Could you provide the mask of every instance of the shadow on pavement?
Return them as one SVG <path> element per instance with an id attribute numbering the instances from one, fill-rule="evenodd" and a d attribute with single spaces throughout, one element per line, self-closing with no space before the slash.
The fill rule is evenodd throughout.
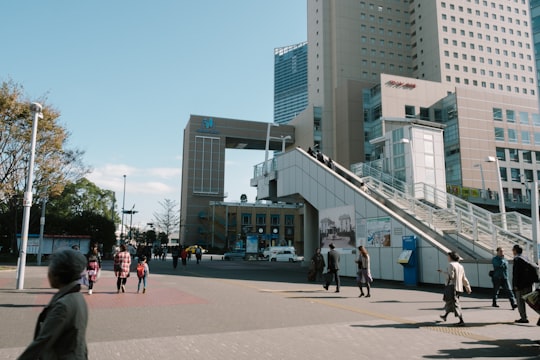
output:
<path id="1" fill-rule="evenodd" d="M 527 359 L 539 359 L 540 347 L 537 342 L 526 339 L 512 339 L 506 340 L 502 340 L 467 342 L 463 344 L 474 345 L 483 345 L 483 347 L 472 348 L 468 347 L 465 349 L 461 348 L 451 349 L 443 349 L 439 350 L 439 354 L 433 355 L 424 355 L 424 358 L 431 359 L 451 359 L 474 358 L 506 358 L 504 359 L 517 358 L 524 359 L 524 357 L 530 357 Z"/>

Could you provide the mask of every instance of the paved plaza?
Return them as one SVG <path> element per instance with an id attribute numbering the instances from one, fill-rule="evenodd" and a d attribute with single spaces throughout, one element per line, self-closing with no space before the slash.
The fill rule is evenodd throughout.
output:
<path id="1" fill-rule="evenodd" d="M 463 358 L 486 359 L 540 359 L 540 327 L 536 326 L 537 314 L 528 308 L 530 324 L 513 324 L 518 317 L 517 311 L 512 311 L 508 301 L 499 300 L 500 308 L 492 308 L 488 292 L 473 290 L 473 294 L 462 298 L 466 327 L 453 326 L 457 321 L 450 315 L 447 323 L 440 322 L 439 315 L 443 311 L 442 288 L 422 286 L 415 288 L 375 280 L 371 298 L 358 298 L 359 291 L 351 278 L 343 278 L 341 293 L 334 293 L 335 286 L 325 291 L 320 284 L 306 282 L 306 268 L 294 263 L 273 263 L 262 261 L 222 261 L 219 257 L 206 255 L 200 265 L 191 260 L 186 268 L 173 269 L 171 260 L 150 262 L 149 288 L 146 294 L 136 294 L 136 273 L 128 279 L 126 294 L 117 294 L 111 262 L 105 262 L 103 275 L 95 287 L 94 294 L 86 297 L 90 311 L 90 317 L 87 335 L 90 359 L 176 359 L 183 358 L 207 360 L 222 359 L 448 359 Z M 16 290 L 16 271 L 10 270 L 0 271 L 0 359 L 15 359 L 31 340 L 36 319 L 55 291 L 49 288 L 46 278 L 46 267 L 27 266 L 24 290 Z"/>

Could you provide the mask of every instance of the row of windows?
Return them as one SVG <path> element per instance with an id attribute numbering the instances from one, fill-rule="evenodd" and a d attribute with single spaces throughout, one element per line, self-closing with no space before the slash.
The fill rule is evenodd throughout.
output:
<path id="1" fill-rule="evenodd" d="M 516 47 L 516 42 L 511 39 L 509 41 L 505 38 L 500 39 L 498 36 L 494 36 L 492 40 L 496 43 L 500 42 L 504 45 L 509 45 L 512 47 Z M 515 58 L 516 56 L 516 52 L 512 51 L 509 52 L 506 48 L 501 51 L 499 48 L 495 48 L 495 54 L 502 54 L 506 56 L 510 55 Z M 467 44 L 465 41 L 461 41 L 460 44 L 462 48 L 467 48 Z M 476 49 L 476 43 L 470 43 L 469 45 L 470 49 Z M 478 32 L 477 37 L 479 40 L 483 40 L 484 36 Z M 523 43 L 520 41 L 517 42 L 517 47 L 523 48 Z M 491 41 L 491 35 L 485 35 L 486 41 Z M 452 45 L 458 46 L 458 40 L 452 40 Z M 478 49 L 481 51 L 484 51 L 484 45 L 478 45 Z M 474 32 L 469 32 L 468 34 L 470 38 L 474 38 Z M 449 44 L 448 38 L 444 38 L 443 41 L 444 44 Z M 531 48 L 529 43 L 525 43 L 526 50 Z M 487 47 L 486 50 L 487 52 L 491 52 L 491 47 Z M 460 29 L 460 33 L 463 33 L 463 36 L 465 36 L 465 31 Z M 520 58 L 526 57 L 521 53 Z M 448 29 L 447 27 L 445 33 Z M 444 32 L 444 26 L 443 29 Z"/>
<path id="2" fill-rule="evenodd" d="M 534 181 L 533 174 L 534 170 L 528 169 L 510 168 L 510 177 L 508 177 L 508 168 L 504 167 L 500 167 L 499 170 L 501 177 L 501 181 L 509 181 L 510 178 L 514 182 L 524 182 L 522 181 L 530 182 Z M 537 179 L 540 179 L 540 171 L 537 169 Z"/>
<path id="3" fill-rule="evenodd" d="M 507 129 L 507 137 L 505 137 L 505 128 L 495 127 L 494 129 L 495 141 L 506 141 L 512 143 L 519 143 L 518 134 L 519 133 L 521 134 L 520 138 L 522 144 L 531 144 L 531 132 L 525 130 L 519 131 L 515 129 Z M 534 145 L 540 146 L 540 132 L 533 132 Z"/>
<path id="4" fill-rule="evenodd" d="M 519 121 L 519 123 L 525 125 L 529 125 L 532 121 L 532 125 L 540 127 L 540 114 L 534 113 L 528 114 L 530 113 L 524 111 L 516 112 L 515 110 L 507 109 L 504 112 L 502 108 L 493 108 L 492 111 L 494 121 L 502 121 L 506 120 L 506 122 L 511 123 L 515 123 Z"/>
<path id="5" fill-rule="evenodd" d="M 470 70 L 473 75 L 478 73 L 483 76 L 487 75 L 491 77 L 496 77 L 502 80 L 503 76 L 503 72 L 496 72 L 496 73 L 492 70 L 488 70 L 482 69 L 478 72 L 476 67 L 472 67 Z M 534 84 L 534 78 L 531 77 L 527 78 L 523 75 L 520 77 L 515 74 L 513 75 L 509 73 L 504 73 L 504 78 L 507 80 L 512 80 L 517 81 L 521 80 L 521 82 L 527 82 Z M 453 70 L 457 71 L 461 71 L 465 73 L 469 72 L 469 66 L 454 64 Z M 445 63 L 445 69 L 451 70 L 452 68 L 450 63 Z"/>
<path id="6" fill-rule="evenodd" d="M 464 78 L 462 82 L 462 77 L 454 77 L 454 81 L 457 85 L 462 83 L 468 85 L 472 84 L 474 86 L 479 86 L 483 88 L 488 88 L 490 89 L 510 92 L 526 94 L 535 95 L 536 91 L 535 89 L 520 88 L 516 86 L 512 88 L 512 86 L 508 85 L 500 84 L 496 84 L 492 82 L 481 81 L 475 80 L 470 81 L 468 78 Z M 447 75 L 445 78 L 446 82 L 452 82 L 452 76 Z"/>
<path id="7" fill-rule="evenodd" d="M 270 226 L 279 226 L 280 224 L 281 215 L 277 214 L 270 214 Z M 262 226 L 266 225 L 267 221 L 267 214 L 256 214 L 256 225 L 260 225 Z M 241 218 L 243 226 L 248 226 L 252 225 L 252 214 L 242 214 Z M 285 221 L 284 226 L 294 226 L 294 215 L 284 215 L 284 219 Z"/>
<path id="8" fill-rule="evenodd" d="M 390 37 L 394 37 L 394 33 L 397 38 L 405 37 L 407 33 L 406 32 L 404 36 L 401 31 L 393 31 L 395 30 L 379 27 L 381 28 L 378 28 L 378 34 L 387 38 Z M 373 34 L 377 34 L 377 28 L 373 26 L 369 26 L 369 33 Z M 363 32 L 368 32 L 367 26 L 366 24 L 362 24 L 360 25 L 362 33 Z"/>
<path id="9" fill-rule="evenodd" d="M 517 53 L 514 51 L 508 51 L 507 49 L 493 48 L 490 46 L 479 45 L 474 43 L 469 43 L 469 48 L 472 50 L 477 50 L 481 52 L 493 53 L 497 55 L 502 55 L 514 58 L 532 60 L 532 56 L 529 54 L 525 55 L 525 54 L 521 52 Z M 461 40 L 460 44 L 462 48 L 467 48 L 467 43 Z M 448 45 L 450 41 L 446 38 L 444 38 L 442 43 Z M 458 46 L 457 40 L 453 40 L 453 45 Z M 457 30 L 454 28 L 452 28 L 452 33 L 456 33 Z M 449 30 L 443 26 L 443 31 L 446 32 Z M 526 44 L 526 48 L 530 49 L 530 45 Z"/>
<path id="10" fill-rule="evenodd" d="M 491 14 L 491 19 L 500 22 L 504 22 L 506 21 L 514 26 L 514 20 L 510 17 L 506 18 L 502 15 L 498 16 L 495 14 Z M 461 17 L 457 18 L 460 24 L 465 24 L 465 19 Z M 449 17 L 451 22 L 456 22 L 456 17 L 452 15 Z M 443 20 L 448 20 L 448 14 L 441 14 Z M 490 18 L 488 11 L 483 13 L 484 18 Z M 475 16 L 481 16 L 480 10 L 475 10 Z M 521 25 L 520 19 L 515 19 L 515 25 Z M 523 27 L 528 27 L 528 21 L 524 20 L 523 23 Z M 493 28 L 496 32 L 498 29 L 498 25 L 493 25 Z M 470 19 L 468 19 L 468 25 L 472 25 L 473 21 Z M 486 23 L 485 25 L 486 29 L 490 29 L 490 25 Z M 505 32 L 506 28 L 501 26 L 501 32 Z M 472 15 L 472 9 L 470 13 Z M 477 22 L 478 27 L 479 22 Z"/>
<path id="11" fill-rule="evenodd" d="M 478 62 L 482 63 L 486 63 L 490 65 L 494 64 L 499 67 L 511 68 L 517 70 L 525 71 L 526 68 L 524 64 L 511 63 L 507 61 L 495 60 L 494 62 L 492 58 L 487 58 L 487 63 L 485 57 L 478 57 Z M 466 53 L 462 53 L 461 58 L 464 60 L 470 59 L 473 63 L 477 61 L 477 56 L 473 55 L 468 56 Z M 460 59 L 459 52 L 452 52 L 452 57 L 456 59 Z M 445 57 L 450 57 L 450 53 L 447 49 L 443 53 Z M 533 72 L 532 66 L 527 66 L 527 72 Z"/>
<path id="12" fill-rule="evenodd" d="M 540 151 L 522 150 L 518 149 L 497 147 L 496 150 L 496 154 L 499 160 L 503 161 L 520 162 L 531 164 L 533 163 L 533 154 L 534 156 L 534 161 L 536 164 L 540 164 Z"/>
<path id="13" fill-rule="evenodd" d="M 507 5 L 506 10 L 507 12 L 512 13 L 519 14 L 520 12 L 519 8 L 515 7 L 513 8 Z M 449 10 L 455 10 L 456 6 L 452 3 L 449 3 Z M 497 5 L 494 1 L 490 3 L 492 9 L 497 9 Z M 505 6 L 502 4 L 498 4 L 498 10 L 505 10 Z M 488 7 L 488 1 L 483 0 L 481 5 Z M 458 6 L 457 8 L 459 12 L 464 12 L 463 6 Z M 441 2 L 441 8 L 447 8 L 446 2 Z M 527 15 L 527 10 L 521 10 L 522 15 Z M 473 0 L 476 5 L 480 4 L 480 0 Z M 472 13 L 472 9 L 467 7 L 467 13 Z M 522 5 L 526 5 L 525 0 L 521 0 Z M 514 3 L 518 3 L 518 0 L 514 0 Z M 471 0 L 466 1 L 471 2 Z"/>

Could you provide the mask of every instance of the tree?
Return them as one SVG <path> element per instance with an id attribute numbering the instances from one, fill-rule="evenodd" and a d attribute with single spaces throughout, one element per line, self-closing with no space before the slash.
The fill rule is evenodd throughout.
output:
<path id="1" fill-rule="evenodd" d="M 18 213 L 22 208 L 22 200 L 24 191 L 26 187 L 28 165 L 32 134 L 33 117 L 29 105 L 31 101 L 24 96 L 23 87 L 11 81 L 0 83 L 0 212 L 9 218 L 1 229 L 3 234 L 11 238 L 11 247 L 16 248 L 15 235 L 19 230 Z M 38 203 L 43 199 L 61 194 L 65 185 L 71 181 L 76 181 L 89 171 L 82 163 L 82 151 L 65 148 L 70 134 L 58 122 L 61 113 L 46 103 L 46 98 L 37 99 L 43 106 L 43 118 L 39 120 L 36 142 L 34 165 L 34 182 L 32 186 L 34 194 L 34 203 Z M 30 220 L 31 224 L 39 221 L 39 216 Z"/>
<path id="2" fill-rule="evenodd" d="M 154 213 L 154 217 L 158 228 L 164 233 L 165 233 L 168 241 L 170 238 L 171 233 L 177 229 L 180 223 L 180 214 L 178 209 L 177 211 L 178 204 L 174 201 L 169 199 L 165 199 L 164 201 L 159 203 L 162 208 L 162 213 Z"/>

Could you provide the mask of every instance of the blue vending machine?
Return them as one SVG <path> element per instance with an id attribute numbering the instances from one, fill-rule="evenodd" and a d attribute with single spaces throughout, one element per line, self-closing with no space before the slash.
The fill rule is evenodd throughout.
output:
<path id="1" fill-rule="evenodd" d="M 415 286 L 418 284 L 418 264 L 416 242 L 417 244 L 417 237 L 413 235 L 409 236 L 402 236 L 402 248 L 403 250 L 399 257 L 398 262 L 403 265 L 404 273 L 404 285 Z"/>

